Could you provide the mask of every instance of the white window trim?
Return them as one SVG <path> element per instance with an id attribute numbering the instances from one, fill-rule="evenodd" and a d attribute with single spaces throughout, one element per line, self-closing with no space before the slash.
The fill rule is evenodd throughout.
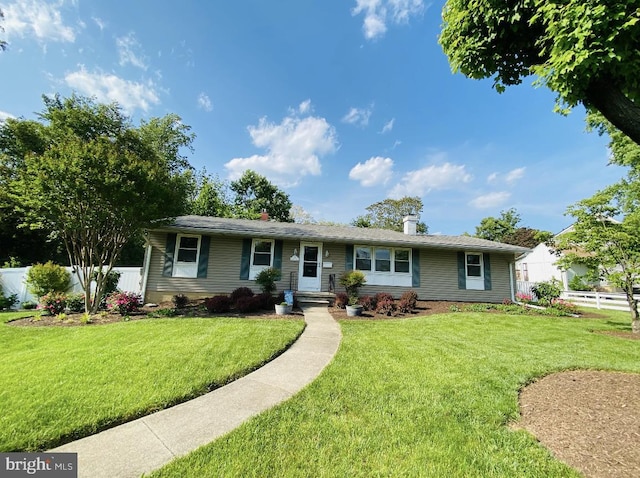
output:
<path id="1" fill-rule="evenodd" d="M 275 248 L 275 240 L 273 239 L 254 238 L 252 240 L 250 260 L 249 279 L 251 280 L 255 280 L 256 276 L 263 270 L 273 266 L 274 262 Z M 254 261 L 255 247 L 258 242 L 268 242 L 271 244 L 270 257 L 270 265 L 253 265 Z"/>
<path id="2" fill-rule="evenodd" d="M 176 238 L 176 243 L 174 253 L 174 260 L 172 277 L 197 278 L 198 268 L 200 257 L 202 236 L 198 235 L 182 234 L 178 234 Z M 181 240 L 183 238 L 197 238 L 197 243 L 196 258 L 195 262 L 184 262 L 178 260 Z"/>
<path id="3" fill-rule="evenodd" d="M 413 269 L 413 256 L 411 252 L 411 248 L 401 247 L 398 248 L 387 246 L 355 245 L 353 256 L 353 266 L 355 270 L 359 270 L 364 273 L 367 281 L 367 285 L 394 286 L 408 287 L 412 286 L 413 277 L 412 273 Z M 375 254 L 377 248 L 388 249 L 391 251 L 390 263 L 391 261 L 391 271 L 385 272 L 375 270 L 376 255 Z M 371 253 L 371 270 L 356 269 L 356 254 L 357 248 L 369 248 Z M 409 251 L 409 272 L 395 272 L 395 257 L 396 251 Z"/>
<path id="4" fill-rule="evenodd" d="M 479 252 L 467 251 L 469 252 L 465 252 L 465 266 L 466 288 L 470 290 L 485 290 L 484 281 L 484 257 L 483 253 Z M 468 258 L 469 255 L 478 255 L 480 258 L 479 262 L 480 270 L 480 276 L 469 276 L 468 273 L 468 265 L 469 267 Z"/>

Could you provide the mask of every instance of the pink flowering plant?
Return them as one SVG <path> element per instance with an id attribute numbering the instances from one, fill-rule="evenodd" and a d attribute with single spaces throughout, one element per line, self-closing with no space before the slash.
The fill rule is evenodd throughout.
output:
<path id="1" fill-rule="evenodd" d="M 66 308 L 67 304 L 67 294 L 60 292 L 50 292 L 41 297 L 37 309 L 46 311 L 49 315 L 56 316 L 64 312 Z"/>
<path id="2" fill-rule="evenodd" d="M 577 310 L 577 306 L 571 302 L 561 299 L 552 299 L 550 306 L 554 309 L 567 314 L 575 314 Z"/>
<path id="3" fill-rule="evenodd" d="M 110 311 L 117 311 L 119 314 L 124 316 L 139 310 L 142 305 L 142 300 L 140 295 L 132 292 L 114 292 L 108 296 L 106 301 L 107 307 Z"/>
<path id="4" fill-rule="evenodd" d="M 520 302 L 527 303 L 531 303 L 535 300 L 533 300 L 533 295 L 528 293 L 518 292 L 516 294 L 516 300 Z"/>

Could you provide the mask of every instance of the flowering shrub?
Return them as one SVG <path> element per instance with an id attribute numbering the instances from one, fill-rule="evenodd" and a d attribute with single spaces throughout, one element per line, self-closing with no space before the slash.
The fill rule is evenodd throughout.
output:
<path id="1" fill-rule="evenodd" d="M 553 299 L 550 304 L 551 308 L 555 309 L 561 312 L 568 314 L 572 314 L 576 313 L 577 309 L 576 305 L 568 301 L 560 299 Z"/>
<path id="2" fill-rule="evenodd" d="M 67 298 L 66 304 L 71 312 L 80 312 L 84 311 L 85 307 L 85 297 L 83 293 L 77 293 L 73 294 L 70 294 Z"/>
<path id="3" fill-rule="evenodd" d="M 142 304 L 142 300 L 140 295 L 132 292 L 114 292 L 107 297 L 107 308 L 112 311 L 115 310 L 123 316 L 138 311 Z"/>
<path id="4" fill-rule="evenodd" d="M 61 292 L 50 292 L 41 297 L 38 309 L 47 311 L 51 315 L 58 315 L 64 312 L 67 305 L 67 295 Z"/>
<path id="5" fill-rule="evenodd" d="M 533 301 L 533 296 L 534 295 L 526 293 L 518 292 L 516 294 L 516 300 L 525 303 L 532 303 Z"/>

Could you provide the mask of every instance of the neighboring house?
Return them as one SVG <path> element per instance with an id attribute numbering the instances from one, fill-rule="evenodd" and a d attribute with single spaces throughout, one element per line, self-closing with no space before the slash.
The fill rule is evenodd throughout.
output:
<path id="1" fill-rule="evenodd" d="M 556 264 L 561 257 L 544 243 L 540 243 L 528 253 L 518 258 L 516 262 L 516 276 L 518 281 L 534 283 L 549 281 L 555 279 L 561 281 L 565 290 L 569 290 L 569 282 L 576 276 L 584 276 L 589 271 L 586 266 L 579 264 L 573 264 L 568 270 L 561 270 Z M 573 226 L 569 226 L 554 236 L 554 238 L 571 231 Z"/>
<path id="2" fill-rule="evenodd" d="M 379 229 L 275 222 L 264 220 L 249 220 L 194 216 L 177 217 L 169 226 L 148 231 L 143 280 L 143 292 L 146 303 L 170 300 L 173 295 L 184 294 L 193 299 L 229 293 L 242 286 L 260 292 L 254 278 L 263 268 L 274 267 L 282 270 L 282 279 L 277 283 L 278 291 L 292 290 L 299 294 L 327 294 L 343 291 L 337 280 L 345 270 L 357 269 L 365 272 L 367 283 L 360 291 L 360 295 L 388 292 L 398 298 L 405 290 L 414 289 L 421 300 L 436 300 L 497 302 L 514 297 L 515 286 L 514 259 L 529 249 L 465 236 L 416 235 L 417 218 L 412 216 L 405 217 L 405 233 Z"/>

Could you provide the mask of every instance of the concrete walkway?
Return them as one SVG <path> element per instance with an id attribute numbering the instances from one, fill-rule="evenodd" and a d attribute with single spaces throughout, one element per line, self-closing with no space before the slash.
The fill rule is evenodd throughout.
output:
<path id="1" fill-rule="evenodd" d="M 268 364 L 246 376 L 207 394 L 187 402 L 51 450 L 53 452 L 78 452 L 78 476 L 90 478 L 118 478 L 137 477 L 161 467 L 175 458 L 186 454 L 210 442 L 234 429 L 248 419 L 288 399 L 314 380 L 332 359 L 338 348 L 341 338 L 340 328 L 329 313 L 326 306 L 304 304 L 303 311 L 307 325 L 302 334 L 292 347 Z"/>

